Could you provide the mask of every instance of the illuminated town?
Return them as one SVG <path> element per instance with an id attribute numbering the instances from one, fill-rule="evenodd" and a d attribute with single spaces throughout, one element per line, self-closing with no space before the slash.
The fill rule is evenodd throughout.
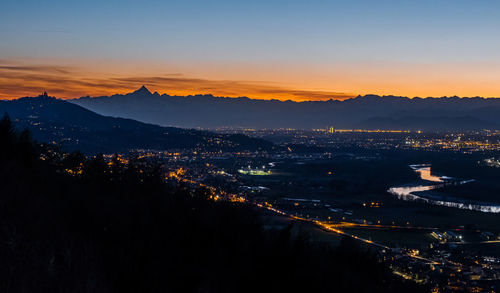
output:
<path id="1" fill-rule="evenodd" d="M 304 144 L 312 146 L 331 148 L 356 147 L 388 149 L 400 149 L 432 151 L 440 151 L 475 152 L 500 151 L 500 131 L 497 130 L 493 131 L 489 130 L 461 132 L 431 132 L 400 130 L 383 130 L 379 129 L 375 130 L 363 129 L 336 129 L 332 127 L 328 127 L 324 129 L 305 130 L 289 129 L 233 129 L 225 128 L 214 130 L 220 133 L 242 133 L 254 137 L 265 138 L 277 142 L 285 142 L 291 144 Z M 279 140 L 285 136 L 285 141 Z"/>
<path id="2" fill-rule="evenodd" d="M 349 237 L 377 252 L 378 259 L 389 264 L 394 274 L 417 283 L 428 284 L 436 291 L 459 290 L 466 289 L 479 292 L 500 281 L 500 257 L 496 248 L 500 243 L 500 231 L 495 223 L 487 223 L 500 212 L 500 205 L 493 202 L 494 211 L 481 213 L 456 210 L 451 212 L 464 220 L 455 224 L 453 219 L 444 221 L 430 209 L 441 210 L 438 206 L 426 207 L 428 215 L 401 215 L 406 210 L 413 210 L 412 204 L 406 203 L 391 195 L 391 189 L 382 197 L 367 194 L 346 200 L 320 195 L 331 189 L 331 179 L 339 175 L 335 169 L 321 171 L 316 179 L 307 178 L 308 183 L 304 186 L 292 169 L 318 165 L 317 169 L 323 170 L 322 164 L 338 161 L 357 162 L 373 165 L 395 150 L 461 153 L 464 157 L 474 153 L 484 157 L 497 150 L 496 133 L 446 134 L 445 135 L 402 132 L 403 136 L 394 138 L 391 132 L 378 131 L 374 134 L 362 131 L 340 132 L 342 137 L 335 137 L 336 133 L 325 131 L 265 130 L 259 131 L 247 130 L 247 134 L 266 138 L 285 134 L 289 136 L 279 152 L 204 152 L 200 150 L 185 152 L 180 151 L 174 152 L 147 150 L 136 150 L 129 155 L 141 159 L 154 161 L 161 160 L 165 169 L 165 180 L 179 184 L 185 184 L 194 189 L 201 187 L 209 190 L 212 200 L 224 200 L 252 205 L 272 216 L 269 225 L 282 225 L 290 221 L 301 222 L 321 241 L 339 242 L 339 236 Z M 432 189 L 469 183 L 444 176 L 432 176 L 431 165 L 407 165 L 409 171 L 413 169 L 421 177 L 420 181 L 431 183 Z M 326 151 L 316 152 L 304 151 L 296 153 L 291 145 L 298 143 L 316 148 L 330 147 Z M 495 160 L 488 158 L 477 162 L 476 167 L 485 165 L 496 167 Z M 342 152 L 345 147 L 358 150 L 351 153 Z M 475 219 L 476 224 L 467 224 L 467 218 Z M 283 189 L 284 184 L 291 186 Z M 366 154 L 367 148 L 372 154 Z M 389 152 L 383 155 L 380 151 Z M 310 193 L 318 196 L 310 197 Z"/>
<path id="3" fill-rule="evenodd" d="M 1 0 L 0 9 L 0 293 L 156 293 L 160 292 L 201 293 L 412 293 L 500 293 L 500 1 L 301 0 L 202 0 L 126 1 Z"/>

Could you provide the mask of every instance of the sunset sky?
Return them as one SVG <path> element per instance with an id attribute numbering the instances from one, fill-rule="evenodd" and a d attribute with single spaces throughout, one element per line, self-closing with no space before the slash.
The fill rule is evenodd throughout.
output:
<path id="1" fill-rule="evenodd" d="M 278 1 L 274 0 L 232 1 L 225 0 L 197 1 L 184 0 L 178 1 L 49 1 L 1 0 L 0 8 L 0 98 L 11 98 L 48 92 L 58 97 L 69 98 L 130 92 L 144 84 L 158 93 L 179 94 L 211 93 L 215 95 L 301 100 L 342 99 L 361 94 L 420 96 L 477 96 L 500 97 L 500 1 L 425 0 L 415 1 L 396 0 L 304 1 Z"/>

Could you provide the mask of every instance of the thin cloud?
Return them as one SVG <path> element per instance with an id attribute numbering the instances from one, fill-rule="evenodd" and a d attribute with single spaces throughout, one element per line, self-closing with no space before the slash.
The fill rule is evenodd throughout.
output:
<path id="1" fill-rule="evenodd" d="M 271 98 L 280 98 L 287 97 L 293 100 L 314 100 L 337 99 L 345 99 L 353 97 L 353 94 L 345 93 L 322 91 L 314 91 L 289 89 L 275 85 L 263 84 L 255 82 L 244 81 L 212 80 L 193 78 L 176 78 L 152 76 L 150 77 L 137 77 L 115 78 L 114 80 L 138 86 L 143 84 L 147 84 L 153 87 L 166 88 L 170 90 L 183 90 L 198 91 L 201 93 L 205 93 L 209 92 L 216 95 L 240 96 L 244 95 Z"/>
<path id="2" fill-rule="evenodd" d="M 118 93 L 126 93 L 136 89 L 142 85 L 146 85 L 152 89 L 174 95 L 203 94 L 212 94 L 216 96 L 228 96 L 232 97 L 243 96 L 254 98 L 304 101 L 309 100 L 344 99 L 353 97 L 353 94 L 333 92 L 291 89 L 267 82 L 238 81 L 230 80 L 214 80 L 185 77 L 180 73 L 167 74 L 160 76 L 96 77 L 85 76 L 72 68 L 55 66 L 36 65 L 32 66 L 26 65 L 10 65 L 0 65 L 0 98 L 14 98 L 24 96 L 36 95 L 44 91 L 62 98 L 75 98 L 88 95 L 92 96 L 107 95 Z"/>
<path id="3" fill-rule="evenodd" d="M 34 72 L 62 74 L 68 74 L 70 73 L 70 69 L 66 67 L 55 66 L 37 65 L 28 66 L 22 65 L 7 65 L 10 64 L 3 60 L 0 60 L 0 64 L 4 64 L 0 66 L 0 71 L 5 71 L 28 72 Z"/>

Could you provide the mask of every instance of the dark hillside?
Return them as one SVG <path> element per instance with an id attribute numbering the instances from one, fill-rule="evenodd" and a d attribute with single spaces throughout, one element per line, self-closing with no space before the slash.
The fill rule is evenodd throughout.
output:
<path id="1" fill-rule="evenodd" d="M 28 128 L 37 140 L 47 142 L 62 143 L 66 150 L 79 150 L 86 153 L 105 153 L 126 152 L 131 149 L 155 149 L 159 150 L 172 149 L 194 149 L 199 148 L 205 150 L 267 150 L 272 148 L 272 144 L 266 141 L 242 136 L 227 136 L 204 131 L 159 126 L 140 122 L 130 119 L 116 118 L 99 115 L 80 106 L 43 95 L 35 98 L 24 98 L 8 101 L 0 101 L 0 114 L 7 113 L 17 124 L 20 129 Z"/>
<path id="2" fill-rule="evenodd" d="M 292 238 L 288 229 L 277 231 L 264 230 L 257 212 L 249 206 L 234 203 L 209 201 L 205 190 L 190 190 L 184 186 L 172 186 L 163 182 L 161 170 L 153 163 L 132 158 L 127 164 L 118 159 L 107 162 L 100 156 L 88 158 L 79 153 L 68 154 L 32 142 L 28 132 L 15 133 L 8 118 L 0 121 L 0 292 L 245 292 L 413 292 L 422 289 L 394 277 L 384 265 L 376 261 L 372 254 L 359 249 L 347 239 L 340 248 L 335 248 L 310 243 L 306 237 Z"/>

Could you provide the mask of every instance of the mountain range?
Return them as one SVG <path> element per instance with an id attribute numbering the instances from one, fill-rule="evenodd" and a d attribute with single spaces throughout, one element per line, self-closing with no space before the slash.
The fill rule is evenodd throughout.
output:
<path id="1" fill-rule="evenodd" d="M 6 113 L 19 129 L 29 129 L 37 141 L 44 142 L 51 142 L 62 145 L 65 150 L 79 150 L 86 153 L 117 153 L 126 152 L 133 149 L 152 149 L 161 150 L 176 149 L 211 150 L 215 151 L 224 150 L 248 150 L 269 149 L 273 147 L 271 143 L 264 140 L 249 137 L 242 135 L 226 135 L 203 131 L 160 126 L 141 122 L 130 119 L 108 117 L 93 112 L 80 106 L 44 94 L 37 97 L 27 97 L 14 100 L 0 101 L 0 115 Z"/>
<path id="2" fill-rule="evenodd" d="M 407 130 L 446 131 L 486 129 L 500 129 L 500 99 L 476 97 L 472 98 L 447 97 L 435 98 L 411 98 L 395 96 L 364 95 L 342 101 L 336 100 L 296 102 L 295 101 L 261 100 L 244 97 L 233 98 L 208 95 L 172 96 L 165 94 L 152 93 L 144 86 L 129 94 L 95 97 L 86 97 L 70 100 L 70 102 L 79 105 L 102 115 L 134 119 L 144 122 L 165 126 L 216 128 L 224 127 L 265 128 L 292 128 L 301 129 L 324 128 L 328 126 L 340 128 L 389 129 Z"/>

